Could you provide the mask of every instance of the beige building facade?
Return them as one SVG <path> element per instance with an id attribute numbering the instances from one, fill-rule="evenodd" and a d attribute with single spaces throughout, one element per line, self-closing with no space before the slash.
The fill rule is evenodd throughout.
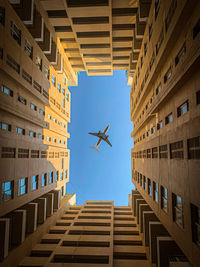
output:
<path id="1" fill-rule="evenodd" d="M 152 1 L 148 19 L 134 76 L 131 91 L 131 119 L 134 125 L 132 134 L 134 145 L 131 151 L 132 165 L 132 181 L 138 191 L 171 236 L 189 260 L 193 266 L 199 266 L 200 256 L 199 237 L 200 217 L 200 198 L 199 194 L 200 184 L 200 170 L 199 166 L 200 150 L 200 109 L 199 100 L 200 64 L 199 57 L 200 33 L 199 20 L 200 6 L 198 1 L 180 1 Z"/>

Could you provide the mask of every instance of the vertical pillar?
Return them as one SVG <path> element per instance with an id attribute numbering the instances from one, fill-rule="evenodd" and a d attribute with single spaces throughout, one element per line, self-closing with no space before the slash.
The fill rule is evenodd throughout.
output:
<path id="1" fill-rule="evenodd" d="M 34 201 L 37 203 L 38 203 L 38 211 L 37 222 L 40 224 L 44 223 L 46 219 L 46 212 L 47 202 L 47 198 L 39 198 Z"/>
<path id="2" fill-rule="evenodd" d="M 55 212 L 58 208 L 59 210 L 60 204 L 61 193 L 60 190 L 55 190 L 53 191 L 54 195 L 54 210 Z"/>
<path id="3" fill-rule="evenodd" d="M 9 233 L 10 223 L 10 219 L 8 218 L 0 218 L 0 261 L 2 261 L 6 256 L 7 258 L 9 246 Z"/>
<path id="4" fill-rule="evenodd" d="M 54 193 L 49 193 L 44 196 L 47 198 L 47 217 L 51 216 L 53 215 L 54 201 Z"/>
<path id="5" fill-rule="evenodd" d="M 37 226 L 37 222 L 38 208 L 38 203 L 34 203 L 33 202 L 29 203 L 23 208 L 26 209 L 27 213 L 27 218 L 26 229 L 27 233 L 32 233 L 36 230 Z"/>
<path id="6" fill-rule="evenodd" d="M 26 226 L 26 210 L 16 210 L 11 213 L 12 220 L 11 225 L 11 244 L 15 246 L 15 245 L 19 245 L 25 240 Z"/>

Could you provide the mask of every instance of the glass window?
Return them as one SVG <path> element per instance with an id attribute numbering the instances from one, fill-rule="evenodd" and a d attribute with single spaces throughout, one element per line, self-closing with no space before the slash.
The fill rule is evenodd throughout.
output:
<path id="1" fill-rule="evenodd" d="M 31 190 L 35 190 L 38 189 L 38 175 L 36 176 L 32 176 L 31 179 Z"/>
<path id="2" fill-rule="evenodd" d="M 147 51 L 147 42 L 145 42 L 144 45 L 144 55 L 146 55 Z"/>
<path id="3" fill-rule="evenodd" d="M 66 100 L 69 101 L 69 95 L 70 94 L 66 93 Z"/>
<path id="4" fill-rule="evenodd" d="M 154 201 L 158 202 L 158 183 L 154 182 L 153 183 L 153 197 Z"/>
<path id="5" fill-rule="evenodd" d="M 66 85 L 66 77 L 64 77 L 63 80 L 64 85 Z"/>
<path id="6" fill-rule="evenodd" d="M 61 91 L 61 85 L 58 81 L 57 85 L 57 89 L 60 93 Z"/>
<path id="7" fill-rule="evenodd" d="M 161 129 L 163 126 L 163 124 L 161 120 L 157 125 L 157 130 Z"/>
<path id="8" fill-rule="evenodd" d="M 53 122 L 56 123 L 57 123 L 57 119 L 53 118 Z"/>
<path id="9" fill-rule="evenodd" d="M 161 208 L 165 211 L 167 212 L 168 210 L 168 192 L 167 188 L 166 188 L 162 186 L 161 187 Z"/>
<path id="10" fill-rule="evenodd" d="M 61 141 L 62 140 L 58 139 L 58 143 L 61 143 Z"/>
<path id="11" fill-rule="evenodd" d="M 161 82 L 158 87 L 156 89 L 156 94 L 157 96 L 162 89 L 162 87 Z"/>
<path id="12" fill-rule="evenodd" d="M 62 105 L 64 109 L 65 107 L 65 99 L 63 97 L 63 100 Z"/>
<path id="13" fill-rule="evenodd" d="M 18 96 L 18 101 L 23 104 L 26 105 L 27 102 L 26 99 L 25 100 L 22 96 Z"/>
<path id="14" fill-rule="evenodd" d="M 192 238 L 193 242 L 200 246 L 200 208 L 199 208 L 196 206 L 192 204 L 191 205 L 191 217 L 192 233 Z"/>
<path id="15" fill-rule="evenodd" d="M 55 171 L 55 181 L 58 181 L 59 173 L 59 171 Z"/>
<path id="16" fill-rule="evenodd" d="M 186 43 L 184 43 L 180 50 L 175 58 L 175 66 L 177 66 L 177 65 L 184 56 L 186 52 Z"/>
<path id="17" fill-rule="evenodd" d="M 33 49 L 31 45 L 25 37 L 25 45 L 24 50 L 31 59 L 32 59 L 32 49 Z"/>
<path id="18" fill-rule="evenodd" d="M 150 130 L 147 131 L 147 136 L 150 136 Z"/>
<path id="19" fill-rule="evenodd" d="M 6 94 L 12 97 L 13 97 L 13 91 L 4 86 L 1 86 L 1 91 Z"/>
<path id="20" fill-rule="evenodd" d="M 64 186 L 62 186 L 61 189 L 61 196 L 64 196 Z"/>
<path id="21" fill-rule="evenodd" d="M 42 70 L 42 60 L 37 54 L 36 59 L 36 61 L 35 62 L 37 67 L 41 70 Z"/>
<path id="22" fill-rule="evenodd" d="M 60 172 L 60 181 L 63 180 L 63 172 Z"/>
<path id="23" fill-rule="evenodd" d="M 56 143 L 56 139 L 54 138 L 53 137 L 52 142 Z"/>
<path id="24" fill-rule="evenodd" d="M 172 74 L 172 70 L 171 67 L 170 67 L 164 77 L 164 83 L 165 83 L 170 79 Z"/>
<path id="25" fill-rule="evenodd" d="M 5 23 L 5 8 L 4 7 L 0 7 L 0 25 L 1 23 L 4 27 Z"/>
<path id="26" fill-rule="evenodd" d="M 38 138 L 41 139 L 42 139 L 42 134 L 38 134 Z"/>
<path id="27" fill-rule="evenodd" d="M 47 174 L 45 173 L 41 175 L 41 184 L 42 186 L 46 186 L 47 184 Z"/>
<path id="28" fill-rule="evenodd" d="M 64 158 L 62 158 L 61 163 L 61 169 L 65 168 L 64 167 Z"/>
<path id="29" fill-rule="evenodd" d="M 53 183 L 53 172 L 49 172 L 49 184 Z"/>
<path id="30" fill-rule="evenodd" d="M 151 180 L 152 179 L 148 178 L 148 193 L 151 197 L 152 193 Z"/>
<path id="31" fill-rule="evenodd" d="M 47 118 L 50 119 L 51 119 L 51 117 L 48 113 L 47 115 Z"/>
<path id="32" fill-rule="evenodd" d="M 51 81 L 52 85 L 56 86 L 56 79 L 54 75 L 52 73 L 52 77 Z"/>
<path id="33" fill-rule="evenodd" d="M 66 89 L 62 88 L 62 94 L 65 95 L 65 90 Z"/>
<path id="34" fill-rule="evenodd" d="M 143 176 L 143 183 L 144 181 L 143 186 L 144 184 L 144 190 L 147 190 L 147 181 L 145 176 Z"/>
<path id="35" fill-rule="evenodd" d="M 40 108 L 39 112 L 41 115 L 45 115 L 45 112 L 41 109 Z"/>
<path id="36" fill-rule="evenodd" d="M 63 127 L 66 128 L 66 126 L 67 125 L 63 124 Z"/>
<path id="37" fill-rule="evenodd" d="M 44 72 L 45 76 L 49 81 L 49 66 L 45 64 L 44 64 L 43 68 L 44 66 Z"/>
<path id="38" fill-rule="evenodd" d="M 37 107 L 33 104 L 31 102 L 30 107 L 31 109 L 37 111 Z"/>
<path id="39" fill-rule="evenodd" d="M 13 21 L 11 21 L 11 25 L 10 29 L 11 35 L 17 42 L 20 46 L 21 43 L 21 32 L 20 30 Z"/>
<path id="40" fill-rule="evenodd" d="M 140 184 L 141 188 L 143 184 L 143 177 L 141 173 L 140 175 Z"/>
<path id="41" fill-rule="evenodd" d="M 172 193 L 173 207 L 173 219 L 177 224 L 183 228 L 184 228 L 184 203 L 183 199 L 179 196 L 176 195 Z"/>
<path id="42" fill-rule="evenodd" d="M 59 121 L 58 120 L 58 125 L 62 125 L 63 124 Z"/>
<path id="43" fill-rule="evenodd" d="M 182 105 L 177 108 L 177 117 L 179 117 L 183 115 L 189 111 L 189 102 L 187 99 L 187 101 L 182 104 Z"/>
<path id="44" fill-rule="evenodd" d="M 36 137 L 36 133 L 32 131 L 29 131 L 29 136 L 34 137 Z"/>
<path id="45" fill-rule="evenodd" d="M 153 29 L 153 21 L 149 26 L 149 42 L 150 40 L 152 35 Z"/>
<path id="46" fill-rule="evenodd" d="M 16 127 L 16 133 L 20 134 L 25 135 L 25 129 L 19 128 L 21 127 Z"/>
<path id="47" fill-rule="evenodd" d="M 23 195 L 27 193 L 27 180 L 29 179 L 25 178 L 21 178 L 22 179 L 19 179 L 18 189 L 18 193 L 19 197 L 21 195 Z"/>
<path id="48" fill-rule="evenodd" d="M 165 119 L 165 123 L 166 125 L 172 122 L 173 122 L 173 117 L 172 113 L 168 115 Z"/>
<path id="49" fill-rule="evenodd" d="M 12 182 L 8 181 L 10 182 L 3 182 L 2 185 L 1 200 L 2 201 L 7 201 L 13 198 L 13 180 Z"/>
<path id="50" fill-rule="evenodd" d="M 65 144 L 65 141 L 63 139 L 62 143 Z"/>
<path id="51" fill-rule="evenodd" d="M 51 138 L 47 136 L 46 139 L 47 141 L 51 141 Z"/>
<path id="52" fill-rule="evenodd" d="M 10 125 L 6 123 L 0 122 L 0 129 L 3 130 L 7 131 L 11 131 L 11 125 Z"/>

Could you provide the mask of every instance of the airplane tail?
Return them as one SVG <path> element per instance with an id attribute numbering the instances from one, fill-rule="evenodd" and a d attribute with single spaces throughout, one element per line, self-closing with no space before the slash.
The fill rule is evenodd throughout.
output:
<path id="1" fill-rule="evenodd" d="M 98 148 L 95 146 L 96 147 L 92 146 L 89 148 L 92 148 L 96 150 L 98 152 L 99 152 Z"/>

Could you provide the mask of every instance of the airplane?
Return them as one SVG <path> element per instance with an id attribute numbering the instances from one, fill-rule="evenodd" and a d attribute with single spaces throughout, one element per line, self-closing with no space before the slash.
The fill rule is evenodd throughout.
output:
<path id="1" fill-rule="evenodd" d="M 110 126 L 110 124 L 108 124 L 102 133 L 100 130 L 98 133 L 93 133 L 89 132 L 88 134 L 90 134 L 98 137 L 99 138 L 97 142 L 95 147 L 93 146 L 89 147 L 92 148 L 99 152 L 98 147 L 102 141 L 103 140 L 106 142 L 112 147 L 112 145 L 108 139 L 109 135 L 106 135 L 107 132 Z"/>

